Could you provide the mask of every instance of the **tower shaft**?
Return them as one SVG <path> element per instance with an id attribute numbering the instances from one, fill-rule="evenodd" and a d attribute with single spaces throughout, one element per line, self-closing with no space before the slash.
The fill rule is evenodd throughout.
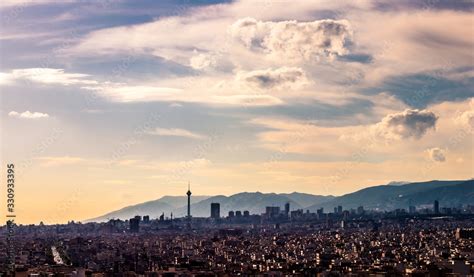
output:
<path id="1" fill-rule="evenodd" d="M 189 220 L 191 217 L 191 196 L 192 194 L 190 190 L 190 185 L 188 181 L 188 190 L 186 194 L 187 194 L 187 216 Z"/>
<path id="2" fill-rule="evenodd" d="M 190 218 L 191 216 L 191 211 L 190 202 L 191 194 L 188 194 L 187 203 L 187 217 Z"/>

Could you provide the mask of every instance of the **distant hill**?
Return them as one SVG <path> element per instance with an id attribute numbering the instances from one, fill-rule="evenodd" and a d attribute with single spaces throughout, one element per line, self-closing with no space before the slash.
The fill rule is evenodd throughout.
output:
<path id="1" fill-rule="evenodd" d="M 294 192 L 293 193 L 287 194 L 281 194 L 279 195 L 285 196 L 297 203 L 302 207 L 306 207 L 320 203 L 322 203 L 326 202 L 335 198 L 335 197 L 331 195 L 327 196 L 316 195 L 304 193 Z"/>
<path id="2" fill-rule="evenodd" d="M 280 206 L 283 210 L 284 204 L 289 203 L 292 210 L 303 208 L 309 205 L 321 203 L 333 199 L 333 196 L 324 196 L 301 193 L 296 192 L 288 194 L 265 193 L 255 192 L 245 192 L 227 196 L 191 196 L 191 204 L 192 215 L 196 217 L 208 217 L 210 214 L 210 203 L 216 202 L 221 204 L 221 215 L 224 216 L 231 210 L 235 211 L 238 210 L 242 211 L 247 210 L 251 213 L 260 213 L 264 212 L 266 206 Z M 174 216 L 179 217 L 185 216 L 187 212 L 187 196 L 165 196 L 159 199 L 123 208 L 119 210 L 111 212 L 102 216 L 85 221 L 87 222 L 91 221 L 102 222 L 113 218 L 128 219 L 136 215 L 150 215 L 151 218 L 157 218 L 164 212 L 168 217 L 172 211 Z"/>
<path id="3" fill-rule="evenodd" d="M 134 205 L 125 207 L 119 210 L 113 211 L 104 215 L 91 219 L 84 221 L 87 222 L 100 222 L 107 221 L 110 219 L 128 219 L 137 215 L 148 215 L 152 218 L 157 218 L 164 212 L 168 216 L 174 211 L 179 208 L 187 205 L 187 196 L 164 196 L 162 198 Z M 191 204 L 207 199 L 211 196 L 191 196 Z"/>
<path id="4" fill-rule="evenodd" d="M 163 197 L 157 200 L 157 201 L 168 204 L 174 208 L 178 208 L 187 205 L 187 196 L 163 196 Z M 198 195 L 194 196 L 194 194 L 191 198 L 191 204 L 196 203 L 211 197 L 212 196 L 202 196 Z"/>
<path id="5" fill-rule="evenodd" d="M 474 180 L 461 180 L 459 181 L 433 181 L 412 183 L 396 182 L 378 186 L 370 187 L 338 197 L 314 195 L 299 192 L 275 194 L 277 193 L 244 192 L 228 196 L 191 196 L 191 208 L 193 217 L 208 217 L 210 213 L 210 204 L 214 202 L 221 204 L 221 216 L 226 216 L 230 210 L 248 211 L 253 214 L 259 214 L 264 212 L 266 206 L 279 206 L 283 210 L 285 203 L 290 203 L 290 210 L 302 209 L 314 211 L 322 207 L 327 212 L 333 211 L 334 207 L 341 205 L 345 209 L 356 208 L 362 205 L 366 209 L 391 210 L 399 208 L 407 209 L 409 205 L 419 206 L 431 204 L 438 199 L 441 207 L 451 207 L 466 204 L 474 204 Z M 93 219 L 87 220 L 86 222 L 93 221 L 102 222 L 113 218 L 128 219 L 136 215 L 148 215 L 152 218 L 157 218 L 164 212 L 168 217 L 171 212 L 177 217 L 185 216 L 187 211 L 186 196 L 165 196 L 159 199 L 123 208 Z"/>
<path id="6" fill-rule="evenodd" d="M 338 197 L 326 202 L 312 205 L 307 208 L 313 212 L 322 207 L 327 211 L 332 211 L 334 207 L 341 205 L 345 209 L 356 208 L 361 205 L 367 209 L 390 210 L 398 208 L 406 208 L 410 205 L 418 206 L 422 205 L 431 204 L 436 200 L 440 201 L 441 206 L 454 206 L 462 204 L 474 204 L 474 180 L 466 181 L 434 181 L 404 184 L 405 185 L 384 185 L 371 187 Z"/>

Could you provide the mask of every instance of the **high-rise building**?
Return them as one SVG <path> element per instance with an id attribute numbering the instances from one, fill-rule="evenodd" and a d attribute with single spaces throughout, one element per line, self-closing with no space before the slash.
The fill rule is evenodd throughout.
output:
<path id="1" fill-rule="evenodd" d="M 304 213 L 303 209 L 297 209 L 299 210 L 295 210 L 291 211 L 291 219 L 293 220 L 299 218 L 301 218 L 302 217 Z"/>
<path id="2" fill-rule="evenodd" d="M 191 196 L 192 194 L 190 190 L 190 184 L 188 181 L 188 190 L 186 194 L 187 196 L 187 216 L 190 220 L 191 216 Z"/>
<path id="3" fill-rule="evenodd" d="M 285 205 L 285 214 L 288 216 L 290 212 L 290 204 L 288 201 Z"/>
<path id="4" fill-rule="evenodd" d="M 247 210 L 246 209 L 243 213 L 244 217 L 249 217 L 250 215 L 249 211 Z"/>
<path id="5" fill-rule="evenodd" d="M 228 217 L 231 218 L 233 218 L 235 215 L 234 211 L 229 211 L 228 213 Z"/>
<path id="6" fill-rule="evenodd" d="M 280 207 L 276 206 L 267 206 L 266 209 L 266 216 L 270 218 L 272 218 L 277 217 L 280 213 Z"/>
<path id="7" fill-rule="evenodd" d="M 146 225 L 147 224 L 150 222 L 150 218 L 149 215 L 147 215 L 143 217 L 143 221 Z"/>
<path id="8" fill-rule="evenodd" d="M 317 209 L 317 214 L 319 219 L 321 219 L 323 217 L 324 213 L 324 208 L 319 208 L 321 209 Z"/>
<path id="9" fill-rule="evenodd" d="M 412 214 L 416 213 L 416 207 L 414 206 L 409 206 L 409 213 Z"/>
<path id="10" fill-rule="evenodd" d="M 211 203 L 211 218 L 218 219 L 220 218 L 220 203 Z"/>
<path id="11" fill-rule="evenodd" d="M 242 212 L 239 210 L 235 212 L 236 217 L 242 217 Z"/>
<path id="12" fill-rule="evenodd" d="M 337 212 L 338 214 L 342 214 L 343 210 L 343 207 L 339 205 L 337 208 Z"/>
<path id="13" fill-rule="evenodd" d="M 436 200 L 434 202 L 434 212 L 435 214 L 439 214 L 439 202 L 440 201 Z"/>
<path id="14" fill-rule="evenodd" d="M 135 233 L 139 232 L 139 227 L 140 219 L 136 217 L 129 219 L 129 226 L 130 232 L 134 232 Z"/>

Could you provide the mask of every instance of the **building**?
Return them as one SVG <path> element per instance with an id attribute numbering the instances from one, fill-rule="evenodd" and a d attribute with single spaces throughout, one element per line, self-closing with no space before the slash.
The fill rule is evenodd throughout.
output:
<path id="1" fill-rule="evenodd" d="M 218 219 L 220 218 L 220 203 L 211 203 L 211 218 Z"/>
<path id="2" fill-rule="evenodd" d="M 139 232 L 139 229 L 140 219 L 136 217 L 129 219 L 129 226 L 130 232 L 137 233 Z"/>
<path id="3" fill-rule="evenodd" d="M 285 212 L 286 216 L 289 216 L 290 212 L 290 203 L 289 202 L 285 204 Z"/>
<path id="4" fill-rule="evenodd" d="M 238 217 L 242 217 L 242 212 L 239 210 L 235 212 L 235 216 Z"/>
<path id="5" fill-rule="evenodd" d="M 229 211 L 228 213 L 228 217 L 231 218 L 233 218 L 235 215 L 234 211 Z"/>
<path id="6" fill-rule="evenodd" d="M 474 239 L 474 228 L 457 228 L 456 231 L 456 236 L 455 234 L 456 239 Z"/>
<path id="7" fill-rule="evenodd" d="M 188 190 L 186 194 L 187 196 L 187 216 L 190 220 L 191 216 L 191 196 L 192 194 L 190 190 L 190 184 L 188 181 Z"/>
<path id="8" fill-rule="evenodd" d="M 321 209 L 317 209 L 317 215 L 319 219 L 322 219 L 324 215 L 324 208 L 319 208 Z"/>
<path id="9" fill-rule="evenodd" d="M 343 207 L 339 205 L 337 208 L 337 214 L 342 214 L 343 210 Z"/>
<path id="10" fill-rule="evenodd" d="M 146 224 L 150 223 L 150 219 L 149 215 L 147 215 L 143 217 L 143 222 Z"/>
<path id="11" fill-rule="evenodd" d="M 412 214 L 416 213 L 416 207 L 414 206 L 409 206 L 409 213 Z"/>
<path id="12" fill-rule="evenodd" d="M 439 202 L 440 201 L 436 200 L 434 202 L 434 212 L 435 214 L 439 214 Z"/>
<path id="13" fill-rule="evenodd" d="M 290 215 L 292 220 L 297 219 L 303 217 L 303 213 L 304 213 L 303 209 L 297 209 L 299 210 L 294 210 L 290 212 Z"/>
<path id="14" fill-rule="evenodd" d="M 266 209 L 266 216 L 269 218 L 273 218 L 278 217 L 278 216 L 280 213 L 280 207 L 276 206 L 267 206 Z"/>

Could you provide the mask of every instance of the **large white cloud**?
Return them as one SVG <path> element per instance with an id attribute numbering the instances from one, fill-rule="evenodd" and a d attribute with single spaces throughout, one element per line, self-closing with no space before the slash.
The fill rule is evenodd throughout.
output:
<path id="1" fill-rule="evenodd" d="M 328 19 L 309 22 L 300 22 L 295 20 L 285 21 L 260 21 L 253 18 L 245 18 L 237 21 L 229 28 L 229 32 L 234 39 L 252 51 L 262 52 L 272 58 L 281 59 L 288 61 L 306 61 L 317 60 L 322 57 L 334 57 L 338 55 L 343 55 L 347 53 L 346 42 L 352 40 L 352 31 L 348 21 L 344 20 L 334 20 Z"/>

